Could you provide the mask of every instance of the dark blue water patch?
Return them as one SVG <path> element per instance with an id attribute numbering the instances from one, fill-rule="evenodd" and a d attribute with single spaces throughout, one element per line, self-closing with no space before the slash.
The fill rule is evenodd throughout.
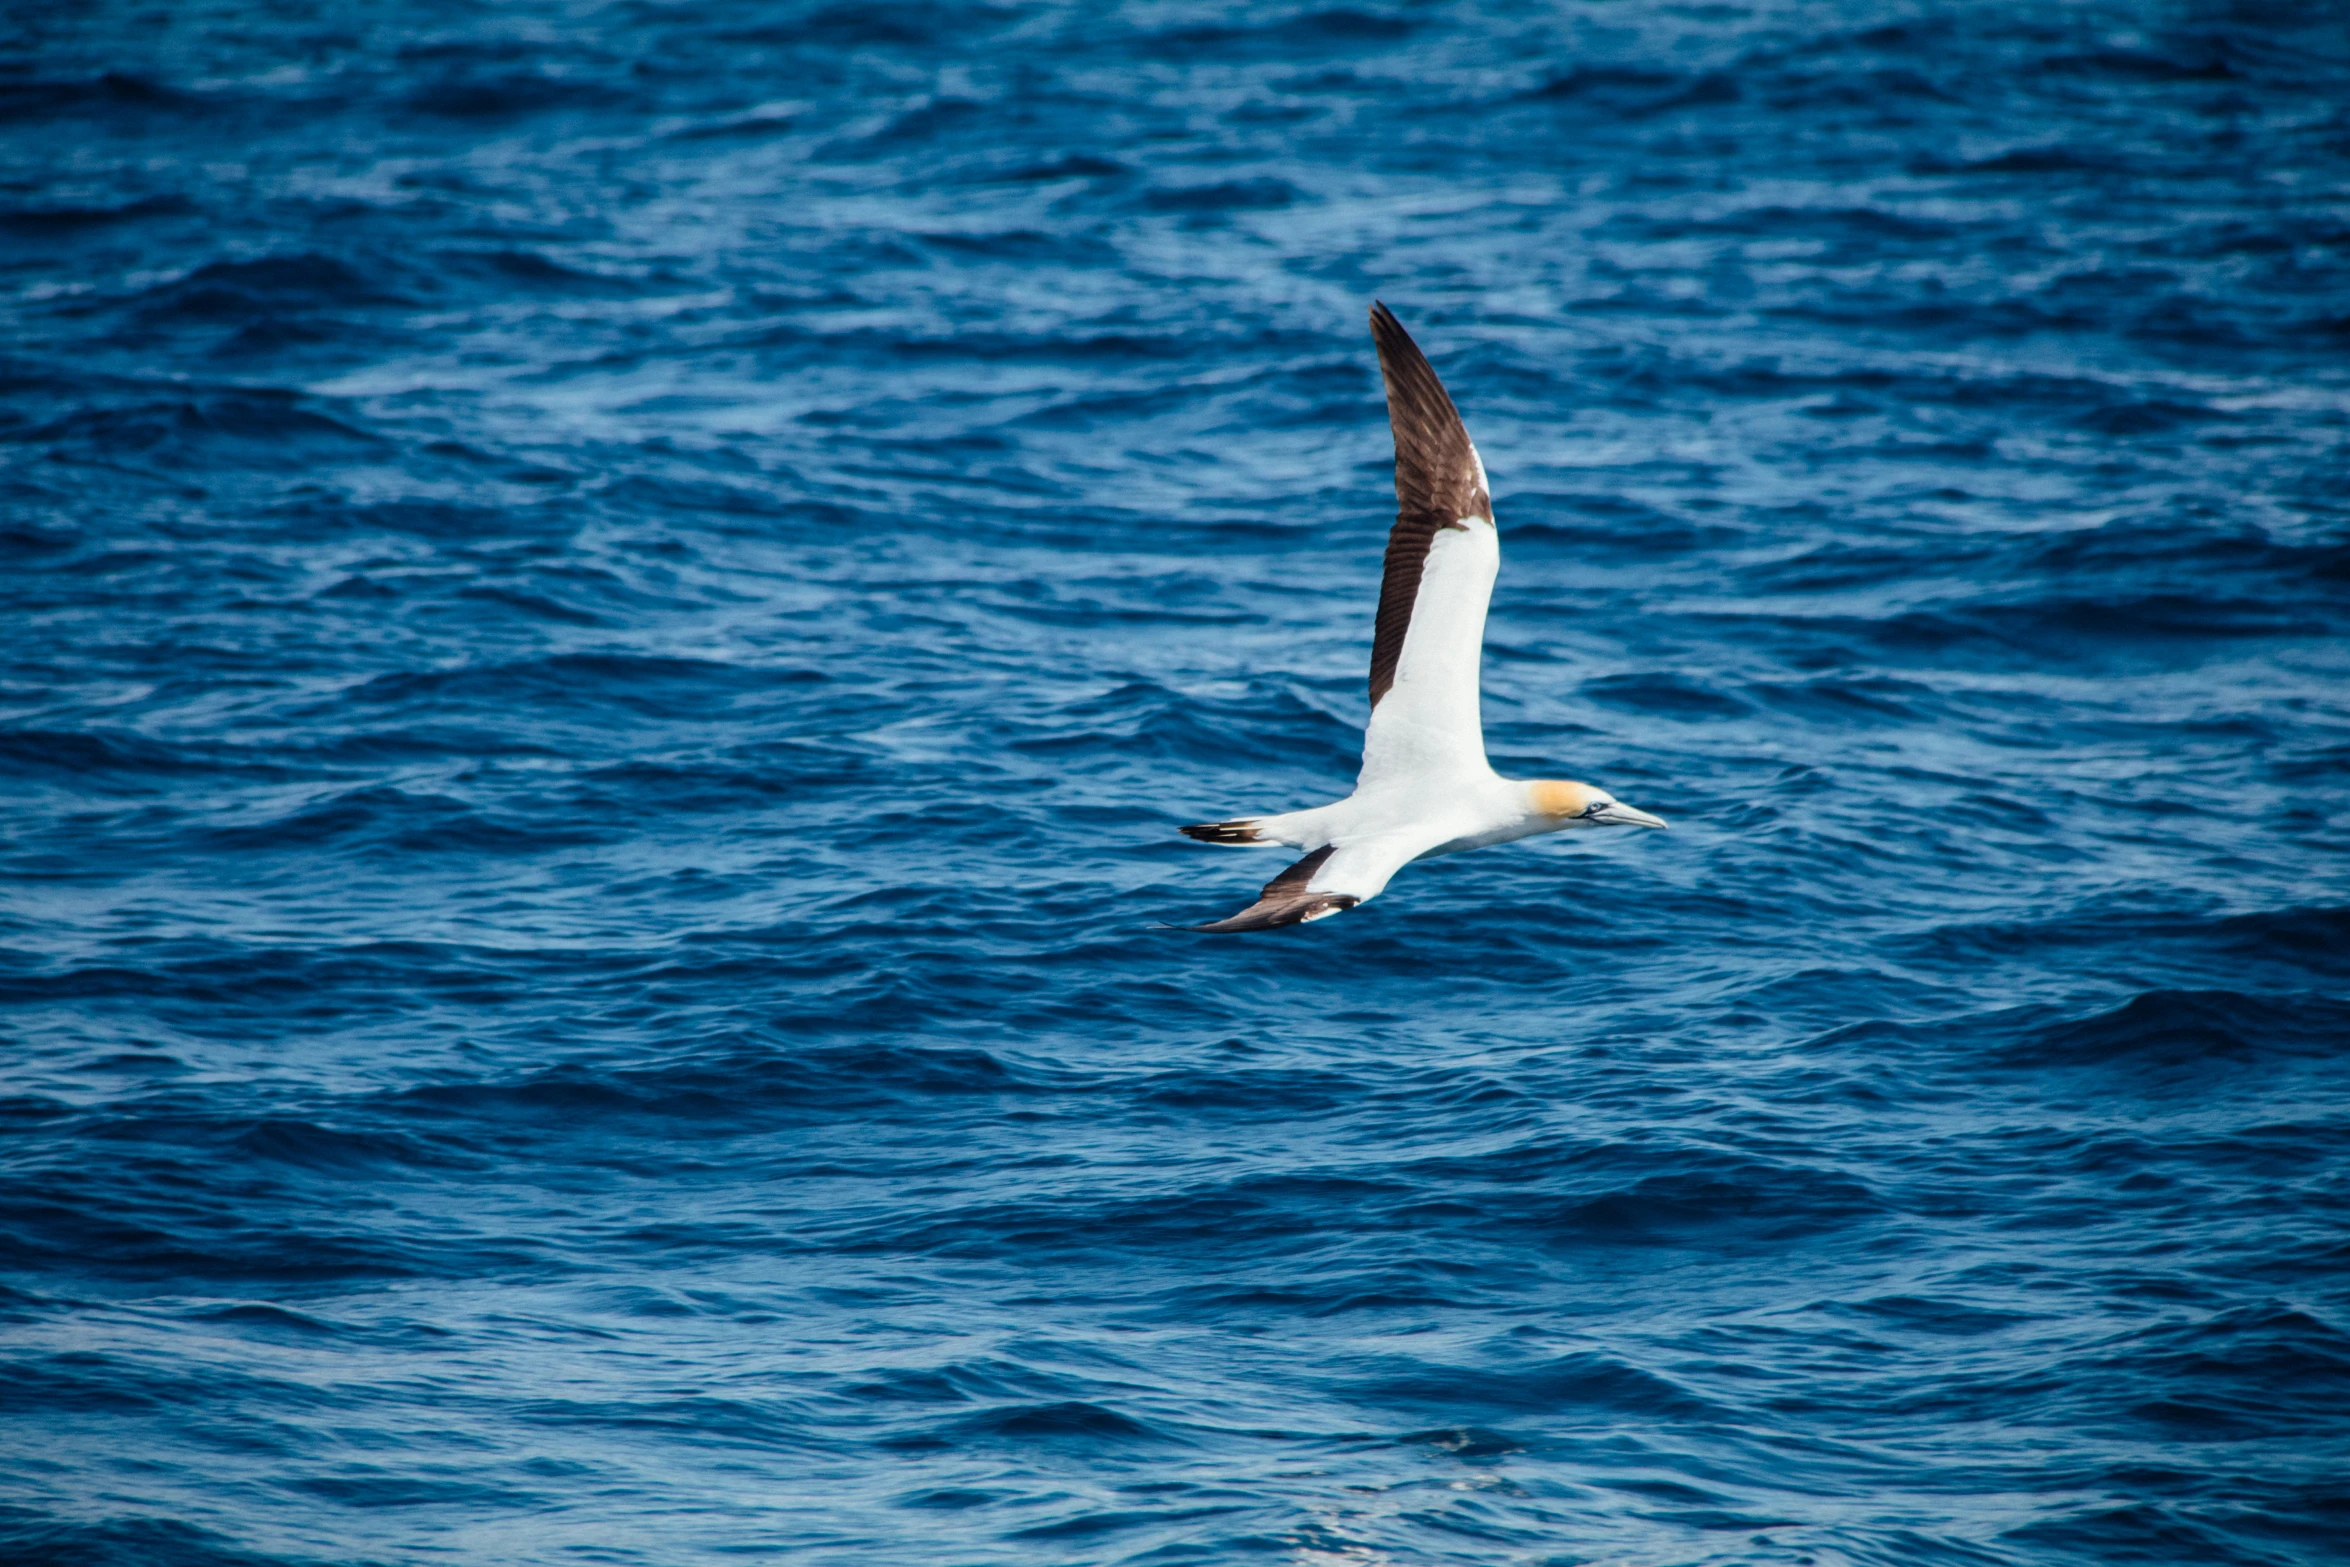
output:
<path id="1" fill-rule="evenodd" d="M 1460 1368 L 1416 1368 L 1413 1374 L 1391 1380 L 1373 1380 L 1351 1390 L 1357 1400 L 1378 1405 L 1442 1406 L 1504 1417 L 1511 1411 L 1533 1411 L 1577 1425 L 1612 1418 L 1635 1420 L 1699 1418 L 1709 1413 L 1704 1403 L 1662 1377 L 1600 1355 L 1580 1354 L 1481 1372 Z M 1523 1439 L 1497 1438 L 1491 1430 L 1454 1429 L 1405 1439 L 1426 1441 L 1457 1457 L 1495 1457 L 1503 1447 L 1523 1447 Z"/>
<path id="2" fill-rule="evenodd" d="M 2306 1519 L 2288 1517 L 2273 1523 L 2236 1505 L 2218 1504 L 2164 1506 L 2151 1504 L 2103 1508 L 2084 1516 L 2030 1525 L 2012 1531 L 2005 1537 L 2024 1550 L 2064 1550 L 2090 1560 L 2156 1560 L 2182 1556 L 2227 1563 L 2261 1563 L 2275 1558 L 2265 1547 L 2276 1536 L 2289 1547 L 2318 1545 L 2331 1521 L 2331 1508 Z"/>
<path id="3" fill-rule="evenodd" d="M 1885 678 L 1850 680 L 1817 678 L 1797 684 L 1753 688 L 1754 696 L 1781 711 L 1828 724 L 1838 724 L 1858 718 L 1870 721 L 1913 719 L 1938 694 L 1919 682 Z M 2020 811 L 2038 817 L 2038 813 L 2009 800 L 1992 804 L 1994 814 L 2011 820 Z"/>
<path id="4" fill-rule="evenodd" d="M 526 1401 L 515 1412 L 516 1421 L 526 1427 L 559 1432 L 602 1432 L 627 1435 L 635 1442 L 663 1441 L 706 1450 L 797 1453 L 804 1457 L 809 1445 L 800 1411 L 759 1401 L 688 1392 L 652 1399 L 611 1403 L 583 1399 Z"/>
<path id="5" fill-rule="evenodd" d="M 89 80 L 35 79 L 11 81 L 0 88 L 0 119 L 47 119 L 61 115 L 84 116 L 119 124 L 123 115 L 138 116 L 189 112 L 201 106 L 202 97 L 127 73 L 106 70 Z"/>
<path id="6" fill-rule="evenodd" d="M 391 1476 L 363 1471 L 316 1477 L 302 1482 L 299 1489 L 311 1496 L 338 1506 L 363 1509 L 460 1506 L 485 1509 L 527 1509 L 543 1504 L 542 1497 L 468 1479 L 425 1479 L 412 1476 Z"/>
<path id="7" fill-rule="evenodd" d="M 2169 951 L 2189 965 L 2201 958 L 2241 974 L 2264 971 L 2271 976 L 2340 977 L 2350 966 L 2341 938 L 2350 932 L 2350 907 L 2291 908 L 2222 917 L 2127 908 L 2100 910 L 2091 907 L 2057 920 L 1950 925 L 1900 941 L 1897 951 L 1913 947 L 1973 962 L 2030 949 L 2087 953 L 2120 946 L 2145 956 Z"/>
<path id="8" fill-rule="evenodd" d="M 194 401 L 151 402 L 83 411 L 17 434 L 15 440 L 40 444 L 53 458 L 91 460 L 131 458 L 176 469 L 204 469 L 218 462 L 232 469 L 296 470 L 307 460 L 353 460 L 385 450 L 382 443 L 369 433 L 300 406 L 294 395 L 273 389 L 260 389 Z"/>
<path id="9" fill-rule="evenodd" d="M 801 123 L 791 116 L 780 114 L 760 114 L 741 118 L 688 127 L 669 133 L 672 139 L 687 141 L 751 140 L 787 134 L 799 128 Z"/>
<path id="10" fill-rule="evenodd" d="M 0 1511 L 0 1538 L 13 1558 L 32 1567 L 66 1567 L 70 1564 L 98 1564 L 102 1567 L 130 1567 L 134 1564 L 153 1564 L 157 1567 L 292 1567 L 320 1560 L 248 1550 L 218 1533 L 172 1518 L 137 1518 L 95 1523 L 64 1522 L 43 1510 L 11 1506 Z"/>
<path id="11" fill-rule="evenodd" d="M 537 71 L 469 70 L 460 65 L 410 91 L 403 107 L 423 115 L 463 121 L 496 121 L 555 113 L 586 115 L 627 106 L 628 96 L 607 83 L 575 81 Z"/>
<path id="12" fill-rule="evenodd" d="M 2138 995 L 2114 1010 L 2053 1029 L 2019 1050 L 2018 1056 L 2039 1064 L 2108 1066 L 2127 1062 L 2153 1069 L 2308 1052 L 2334 1053 L 2350 1024 L 2350 1009 L 2317 997 L 2294 1003 L 2272 1002 L 2230 991 L 2181 992 L 2159 991 Z"/>
<path id="13" fill-rule="evenodd" d="M 200 320 L 239 318 L 265 310 L 409 303 L 399 295 L 381 290 L 345 260 L 328 255 L 305 253 L 266 256 L 239 262 L 211 262 L 192 271 L 185 278 L 145 296 L 152 302 L 144 308 L 151 317 L 166 320 L 178 317 Z"/>
<path id="14" fill-rule="evenodd" d="M 403 1139 L 318 1126 L 306 1121 L 274 1118 L 259 1120 L 240 1132 L 231 1146 L 234 1153 L 247 1158 L 309 1169 L 366 1172 L 392 1166 L 433 1162 L 435 1157 L 427 1149 Z"/>
<path id="15" fill-rule="evenodd" d="M 1106 1445 L 1122 1445 L 1167 1439 L 1145 1423 L 1109 1407 L 1084 1401 L 1072 1400 L 1039 1405 L 1013 1406 L 964 1417 L 933 1437 L 898 1438 L 886 1444 L 899 1447 L 934 1441 L 956 1446 L 976 1443 L 1033 1444 L 1075 1444 L 1092 1451 Z"/>
<path id="16" fill-rule="evenodd" d="M 380 785 L 315 800 L 276 820 L 219 828 L 189 847 L 210 853 L 249 857 L 284 852 L 309 854 L 384 852 L 476 856 L 540 852 L 595 840 L 593 834 L 577 826 L 554 830 L 485 813 L 449 796 L 412 794 Z"/>
<path id="17" fill-rule="evenodd" d="M 1018 752 L 1049 760 L 1076 750 L 1115 744 L 1127 757 L 1169 759 L 1198 756 L 1201 747 L 1243 734 L 1265 760 L 1336 768 L 1351 758 L 1359 737 L 1343 720 L 1287 691 L 1256 692 L 1232 702 L 1202 704 L 1154 686 L 1136 686 L 1064 707 L 1033 738 L 1014 731 L 1009 745 Z M 1157 615 L 1149 619 L 1215 622 L 1218 617 Z"/>
<path id="18" fill-rule="evenodd" d="M 1727 694 L 1711 691 L 1689 680 L 1666 676 L 1610 677 L 1584 684 L 1581 695 L 1600 704 L 1664 718 L 1674 717 L 1697 720 L 1740 716 L 1747 710 L 1745 704 Z"/>
<path id="19" fill-rule="evenodd" d="M 277 1224 L 237 1225 L 232 1211 L 208 1204 L 178 1211 L 171 1228 L 98 1219 L 82 1209 L 89 1183 L 12 1182 L 0 1199 L 0 1251 L 12 1267 L 107 1284 L 155 1287 L 173 1281 L 205 1287 L 311 1289 L 337 1281 L 384 1280 L 414 1274 L 425 1254 L 405 1255 L 372 1245 L 351 1231 Z M 198 1165 L 190 1160 L 141 1160 L 124 1183 L 108 1183 L 143 1207 L 197 1177 Z M 529 1247 L 496 1244 L 435 1248 L 444 1258 L 454 1251 L 511 1263 L 526 1257 Z M 203 1227 L 240 1232 L 201 1240 L 177 1229 L 193 1219 Z"/>
<path id="20" fill-rule="evenodd" d="M 2328 1410 L 2350 1380 L 2350 1338 L 2340 1329 L 2299 1312 L 2271 1306 L 2149 1332 L 2113 1349 L 2111 1369 L 2135 1373 L 2161 1385 L 2169 1394 L 2133 1405 L 2127 1415 L 2174 1441 L 2205 1442 L 2238 1439 L 2258 1429 L 2323 1433 L 2329 1426 Z M 2290 1387 L 2294 1394 L 2280 1399 L 2276 1389 Z"/>
<path id="21" fill-rule="evenodd" d="M 847 1045 L 782 1052 L 754 1047 L 723 1050 L 643 1073 L 615 1076 L 578 1071 L 553 1072 L 516 1084 L 450 1084 L 407 1090 L 395 1102 L 401 1113 L 459 1126 L 493 1112 L 501 1119 L 525 1114 L 557 1125 L 592 1111 L 608 1135 L 617 1118 L 646 1116 L 699 1122 L 722 1134 L 773 1128 L 794 1111 L 819 1113 L 846 1101 L 861 1101 L 871 1110 L 917 1104 L 932 1096 L 982 1095 L 992 1099 L 1040 1094 L 1046 1086 L 1016 1073 L 987 1053 Z"/>
<path id="22" fill-rule="evenodd" d="M 444 250 L 432 258 L 434 268 L 452 283 L 490 286 L 502 292 L 523 291 L 559 297 L 625 296 L 640 291 L 635 280 L 611 277 L 565 265 L 530 249 Z"/>
<path id="23" fill-rule="evenodd" d="M 1145 205 L 1153 211 L 1200 214 L 1239 210 L 1284 209 L 1297 201 L 1299 192 L 1283 180 L 1262 176 L 1251 179 L 1219 182 L 1211 185 L 1167 187 L 1145 194 Z"/>
<path id="24" fill-rule="evenodd" d="M 301 1313 L 261 1303 L 243 1303 L 209 1308 L 192 1313 L 187 1320 L 249 1332 L 288 1335 L 299 1341 L 332 1338 L 345 1331 L 336 1325 Z"/>
<path id="25" fill-rule="evenodd" d="M 2265 997 L 2224 990 L 2188 991 L 2156 990 L 2134 995 L 2110 1007 L 2082 1014 L 2037 1007 L 1931 1026 L 1879 1022 L 1830 1033 L 1810 1048 L 1842 1050 L 1864 1042 L 1878 1046 L 1898 1041 L 1931 1050 L 1959 1071 L 2082 1072 L 2112 1092 L 2167 1081 L 2181 1085 L 2208 1083 L 2224 1073 L 2278 1071 L 2298 1062 L 2331 1062 L 2350 1018 L 2330 996 L 2310 993 Z"/>
<path id="26" fill-rule="evenodd" d="M 286 776 L 287 770 L 261 757 L 158 743 L 137 735 L 35 730 L 0 730 L 0 768 L 18 779 L 20 788 L 45 782 L 85 792 L 134 793 L 160 792 L 196 773 L 222 771 L 266 780 Z"/>
<path id="27" fill-rule="evenodd" d="M 380 676 L 343 695 L 339 701 L 421 715 L 449 709 L 467 710 L 487 700 L 508 711 L 539 707 L 582 714 L 701 725 L 724 720 L 748 698 L 824 685 L 829 678 L 819 670 L 804 668 L 763 671 L 683 659 L 573 654 L 515 664 L 430 673 Z"/>
<path id="28" fill-rule="evenodd" d="M 157 218 L 190 216 L 199 210 L 183 196 L 155 196 L 112 205 L 33 207 L 0 209 L 0 230 L 31 239 L 75 237 L 111 228 L 115 225 Z"/>

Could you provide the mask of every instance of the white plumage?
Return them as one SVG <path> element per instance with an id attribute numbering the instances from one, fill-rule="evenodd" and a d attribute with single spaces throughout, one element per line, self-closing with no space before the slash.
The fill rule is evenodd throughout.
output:
<path id="1" fill-rule="evenodd" d="M 1446 391 L 1410 337 L 1383 304 L 1370 312 L 1395 438 L 1399 513 L 1387 551 L 1371 668 L 1372 709 L 1355 791 L 1342 801 L 1295 812 L 1185 827 L 1194 839 L 1232 846 L 1288 846 L 1311 851 L 1268 884 L 1249 909 L 1196 929 L 1227 934 L 1304 923 L 1345 911 L 1377 895 L 1396 871 L 1413 860 L 1559 830 L 1668 824 L 1589 785 L 1565 780 L 1510 781 L 1496 774 L 1485 757 L 1480 712 L 1480 665 L 1486 613 L 1501 557 L 1484 467 Z"/>

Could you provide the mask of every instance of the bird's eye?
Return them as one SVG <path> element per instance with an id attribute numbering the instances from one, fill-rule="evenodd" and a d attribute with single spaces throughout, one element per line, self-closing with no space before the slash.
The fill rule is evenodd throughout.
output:
<path id="1" fill-rule="evenodd" d="M 1615 802 L 1603 799 L 1592 803 L 1580 814 L 1586 818 L 1598 816 Z"/>

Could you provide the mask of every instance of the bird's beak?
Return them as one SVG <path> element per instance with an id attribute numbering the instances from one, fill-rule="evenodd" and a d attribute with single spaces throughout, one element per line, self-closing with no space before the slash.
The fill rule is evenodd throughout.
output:
<path id="1" fill-rule="evenodd" d="M 1592 820 L 1601 825 L 1622 826 L 1635 826 L 1662 829 L 1670 825 L 1662 818 L 1619 802 L 1610 802 L 1592 811 Z"/>

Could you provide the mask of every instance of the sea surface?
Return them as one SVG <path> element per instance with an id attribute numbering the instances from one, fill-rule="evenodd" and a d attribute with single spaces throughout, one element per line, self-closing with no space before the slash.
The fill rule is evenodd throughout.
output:
<path id="1" fill-rule="evenodd" d="M 2268 1567 L 2350 1561 L 2350 22 L 2334 3 L 1990 0 L 1052 5 L 97 1 L 12 7 L 0 29 L 0 1554 L 13 1567 L 1642 1564 Z M 1674 827 L 1537 840 L 1413 867 L 1344 918 L 1245 939 L 1194 936 L 1286 861 L 1185 842 L 1179 824 L 1317 803 L 1351 787 L 1389 491 L 1389 444 L 1365 309 L 1394 307 L 1448 380 L 1491 469 L 1504 548 L 1483 677 L 1489 745 L 1503 772 L 1595 781 Z"/>

